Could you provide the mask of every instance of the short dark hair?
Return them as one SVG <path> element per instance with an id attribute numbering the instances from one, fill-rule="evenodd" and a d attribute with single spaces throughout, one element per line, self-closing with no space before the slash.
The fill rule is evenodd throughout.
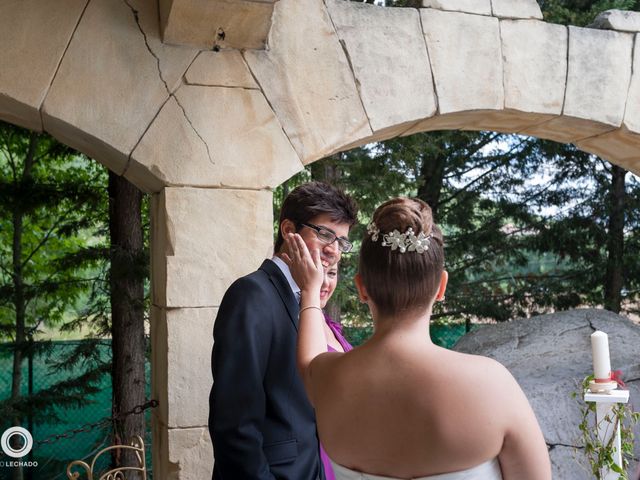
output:
<path id="1" fill-rule="evenodd" d="M 423 200 L 400 197 L 388 201 L 378 207 L 373 216 L 373 221 L 380 232 L 377 241 L 373 241 L 371 234 L 365 233 L 359 257 L 359 273 L 368 294 L 382 315 L 389 315 L 426 308 L 433 302 L 439 287 L 444 264 L 443 236 L 438 226 L 434 223 L 431 208 Z M 401 254 L 399 249 L 393 250 L 388 246 L 382 246 L 383 236 L 396 230 L 402 233 L 406 232 L 411 227 L 417 236 L 421 232 L 430 236 L 428 250 L 422 253 L 410 251 Z"/>
<path id="2" fill-rule="evenodd" d="M 324 182 L 314 181 L 299 186 L 289 193 L 283 203 L 280 213 L 277 238 L 274 249 L 277 253 L 282 246 L 284 241 L 280 227 L 283 221 L 287 219 L 294 223 L 297 229 L 301 228 L 301 224 L 306 222 L 319 215 L 328 214 L 333 222 L 348 224 L 350 228 L 356 223 L 358 208 L 353 198 L 337 187 Z"/>

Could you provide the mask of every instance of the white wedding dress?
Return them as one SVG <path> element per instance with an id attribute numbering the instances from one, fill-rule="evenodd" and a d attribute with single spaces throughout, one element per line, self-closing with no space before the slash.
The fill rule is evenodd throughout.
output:
<path id="1" fill-rule="evenodd" d="M 494 459 L 472 468 L 461 471 L 416 478 L 411 480 L 502 480 L 502 476 L 498 460 Z M 392 477 L 380 476 L 354 471 L 333 462 L 332 463 L 336 480 L 402 480 Z"/>

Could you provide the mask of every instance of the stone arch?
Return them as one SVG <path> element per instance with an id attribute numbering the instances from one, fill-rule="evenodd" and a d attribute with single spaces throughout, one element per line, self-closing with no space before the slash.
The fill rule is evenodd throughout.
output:
<path id="1" fill-rule="evenodd" d="M 194 0 L 121 0 L 24 0 L 20 2 L 1 1 L 0 38 L 7 47 L 0 52 L 0 119 L 49 134 L 97 160 L 153 195 L 152 256 L 153 395 L 161 404 L 154 416 L 154 470 L 159 478 L 200 479 L 210 476 L 212 454 L 206 426 L 212 322 L 223 293 L 232 280 L 254 269 L 272 248 L 271 189 L 310 163 L 326 155 L 377 140 L 437 129 L 479 129 L 526 134 L 574 144 L 640 174 L 640 61 L 637 28 L 623 20 L 614 31 L 545 24 L 534 0 L 422 0 L 426 8 L 386 8 L 340 0 L 280 0 L 238 3 L 237 12 L 226 2 L 213 1 L 205 8 Z M 195 41 L 189 27 L 219 22 L 229 41 L 225 45 L 218 32 L 205 32 Z M 250 12 L 260 26 L 236 20 L 235 13 Z M 243 33 L 268 30 L 266 41 Z M 209 17 L 207 22 L 194 22 L 198 14 Z M 168 37 L 162 43 L 161 26 Z"/>

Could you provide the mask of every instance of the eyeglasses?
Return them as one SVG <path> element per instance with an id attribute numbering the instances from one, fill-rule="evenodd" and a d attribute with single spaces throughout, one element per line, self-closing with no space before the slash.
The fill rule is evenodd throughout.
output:
<path id="1" fill-rule="evenodd" d="M 307 223 L 301 223 L 300 225 L 313 229 L 316 233 L 317 238 L 322 242 L 326 244 L 331 244 L 337 240 L 339 250 L 344 253 L 348 253 L 353 247 L 352 243 L 346 239 L 342 237 L 338 237 L 335 233 L 328 228 Z"/>

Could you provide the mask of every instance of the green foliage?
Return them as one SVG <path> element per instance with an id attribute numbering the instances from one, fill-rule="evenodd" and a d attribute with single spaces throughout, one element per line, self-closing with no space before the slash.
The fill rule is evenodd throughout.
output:
<path id="1" fill-rule="evenodd" d="M 602 470 L 607 469 L 619 474 L 619 480 L 628 480 L 627 470 L 629 465 L 629 459 L 633 457 L 634 434 L 633 427 L 640 419 L 640 413 L 633 411 L 631 405 L 627 403 L 614 403 L 610 415 L 599 421 L 616 426 L 608 442 L 604 444 L 597 434 L 596 413 L 596 402 L 583 402 L 583 396 L 595 376 L 591 375 L 583 380 L 580 392 L 572 392 L 572 396 L 579 402 L 581 413 L 581 420 L 579 427 L 581 434 L 581 442 L 584 446 L 584 451 L 589 463 L 593 477 L 599 480 L 603 479 Z M 622 466 L 617 465 L 614 458 L 616 451 L 615 440 L 618 429 L 620 431 L 621 445 Z"/>
<path id="2" fill-rule="evenodd" d="M 54 325 L 61 323 L 99 272 L 106 254 L 104 223 L 106 216 L 105 169 L 45 135 L 29 132 L 7 124 L 0 124 L 0 307 L 0 338 L 15 340 L 16 309 L 24 308 L 25 324 L 34 333 L 39 326 Z"/>
<path id="3" fill-rule="evenodd" d="M 640 11 L 640 1 L 636 0 L 600 0 L 596 1 L 590 0 L 540 0 L 539 2 L 543 12 L 544 20 L 548 22 L 578 26 L 586 26 L 590 24 L 594 21 L 598 14 L 604 11 L 614 9 Z"/>
<path id="4" fill-rule="evenodd" d="M 27 416 L 31 418 L 53 416 L 54 406 L 73 406 L 82 403 L 87 394 L 92 393 L 109 367 L 85 343 L 62 364 L 51 364 L 52 371 L 78 364 L 84 369 L 79 377 L 34 393 L 23 391 L 22 366 L 28 357 L 47 353 L 48 343 L 34 341 L 44 329 L 61 328 L 68 324 L 78 327 L 80 318 L 106 311 L 108 300 L 105 275 L 109 250 L 106 242 L 107 196 L 106 191 L 107 173 L 103 167 L 47 136 L 0 122 L 0 340 L 13 342 L 14 361 L 11 397 L 0 403 L 0 418 L 17 423 Z"/>
<path id="5" fill-rule="evenodd" d="M 313 164 L 276 191 L 274 207 L 277 214 L 283 195 L 297 184 L 313 179 L 326 180 L 341 186 L 357 199 L 361 208 L 359 222 L 350 233 L 355 245 L 353 253 L 343 256 L 340 268 L 341 278 L 333 301 L 341 307 L 342 322 L 361 324 L 369 315 L 358 301 L 352 279 L 357 269 L 357 254 L 362 236 L 375 207 L 394 195 L 418 196 L 430 204 L 446 238 L 446 267 L 450 274 L 446 304 L 436 304 L 433 318 L 485 318 L 501 321 L 587 305 L 603 305 L 608 257 L 611 177 L 611 165 L 570 146 L 531 138 L 487 132 L 430 132 L 394 139 L 325 158 Z M 640 183 L 637 176 L 626 174 L 624 250 L 624 282 L 621 294 L 626 311 L 634 312 L 637 308 L 640 261 L 635 254 L 640 246 Z"/>

